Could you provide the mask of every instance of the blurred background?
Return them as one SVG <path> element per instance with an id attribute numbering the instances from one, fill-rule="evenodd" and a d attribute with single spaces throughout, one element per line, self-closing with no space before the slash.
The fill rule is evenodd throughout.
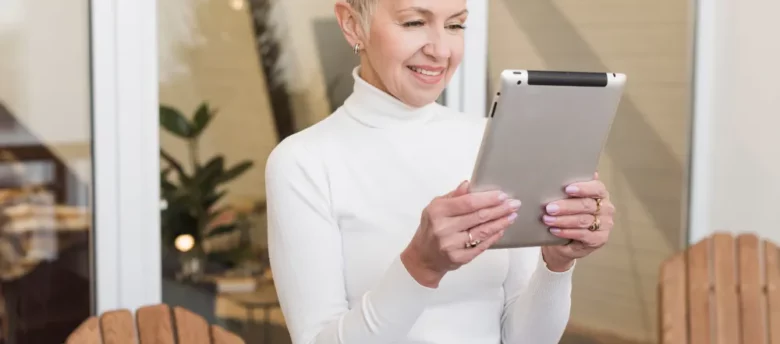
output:
<path id="1" fill-rule="evenodd" d="M 351 69 L 359 62 L 345 42 L 333 15 L 334 0 L 164 0 L 122 1 L 0 0 L 0 339 L 0 343 L 61 343 L 85 318 L 109 309 L 160 302 L 184 307 L 243 337 L 247 343 L 290 344 L 267 259 L 264 174 L 266 157 L 280 140 L 327 117 L 352 91 Z M 471 0 L 467 47 L 470 56 L 439 102 L 483 117 L 503 69 L 542 69 L 623 72 L 630 79 L 598 170 L 620 210 L 609 245 L 579 264 L 575 274 L 572 317 L 562 343 L 654 343 L 659 341 L 659 268 L 665 260 L 717 230 L 751 232 L 780 243 L 776 205 L 780 203 L 777 136 L 779 93 L 772 62 L 780 60 L 780 48 L 771 38 L 779 3 L 750 0 L 730 3 L 663 0 Z M 123 221 L 139 217 L 153 219 L 132 227 Z M 195 177 L 202 183 L 182 183 Z"/>

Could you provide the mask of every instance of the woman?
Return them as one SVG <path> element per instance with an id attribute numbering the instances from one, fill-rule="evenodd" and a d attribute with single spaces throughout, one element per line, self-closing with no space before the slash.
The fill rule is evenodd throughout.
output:
<path id="1" fill-rule="evenodd" d="M 514 218 L 521 200 L 510 199 L 499 191 L 471 193 L 467 183 L 478 152 L 485 123 L 483 119 L 461 114 L 434 103 L 461 61 L 464 43 L 463 30 L 467 15 L 465 0 L 351 0 L 337 4 L 334 9 L 347 41 L 360 56 L 360 66 L 353 71 L 354 90 L 343 106 L 321 122 L 282 141 L 268 159 L 266 170 L 270 256 L 278 296 L 294 344 L 433 343 L 437 344 L 558 343 L 569 317 L 572 270 L 575 262 L 606 243 L 612 224 L 613 207 L 603 184 L 596 179 L 565 188 L 571 197 L 548 204 L 545 219 L 554 234 L 577 242 L 559 247 L 488 250 Z M 587 230 L 597 218 L 602 225 L 596 230 Z"/>

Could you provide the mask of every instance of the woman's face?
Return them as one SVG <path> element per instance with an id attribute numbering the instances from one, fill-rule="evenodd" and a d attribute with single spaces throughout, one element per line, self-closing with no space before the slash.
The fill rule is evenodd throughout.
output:
<path id="1" fill-rule="evenodd" d="M 420 107 L 435 101 L 444 89 L 462 60 L 464 45 L 464 24 L 468 14 L 466 10 L 466 0 L 379 0 L 370 23 L 370 30 L 367 40 L 363 40 L 361 45 L 365 50 L 361 58 L 361 76 L 373 85 L 385 91 L 411 106 Z"/>

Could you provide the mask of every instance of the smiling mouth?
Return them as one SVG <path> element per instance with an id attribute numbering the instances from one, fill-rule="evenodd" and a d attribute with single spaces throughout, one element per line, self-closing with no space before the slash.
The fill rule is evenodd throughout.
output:
<path id="1" fill-rule="evenodd" d="M 436 71 L 428 70 L 416 67 L 410 66 L 408 66 L 409 69 L 415 72 L 426 76 L 430 76 L 435 77 L 440 75 L 444 72 L 444 68 L 441 69 Z"/>

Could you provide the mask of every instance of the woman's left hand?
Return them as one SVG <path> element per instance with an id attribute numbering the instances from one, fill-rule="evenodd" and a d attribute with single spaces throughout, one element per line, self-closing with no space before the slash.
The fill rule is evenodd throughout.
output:
<path id="1" fill-rule="evenodd" d="M 566 245 L 560 246 L 542 246 L 543 257 L 550 270 L 561 272 L 571 268 L 575 260 L 586 256 L 605 245 L 608 240 L 610 232 L 613 227 L 613 216 L 616 209 L 609 199 L 609 194 L 605 186 L 598 178 L 597 172 L 593 180 L 570 185 L 565 189 L 570 198 L 552 202 L 547 205 L 543 220 L 550 229 L 551 233 L 562 238 L 573 239 L 574 241 Z"/>

